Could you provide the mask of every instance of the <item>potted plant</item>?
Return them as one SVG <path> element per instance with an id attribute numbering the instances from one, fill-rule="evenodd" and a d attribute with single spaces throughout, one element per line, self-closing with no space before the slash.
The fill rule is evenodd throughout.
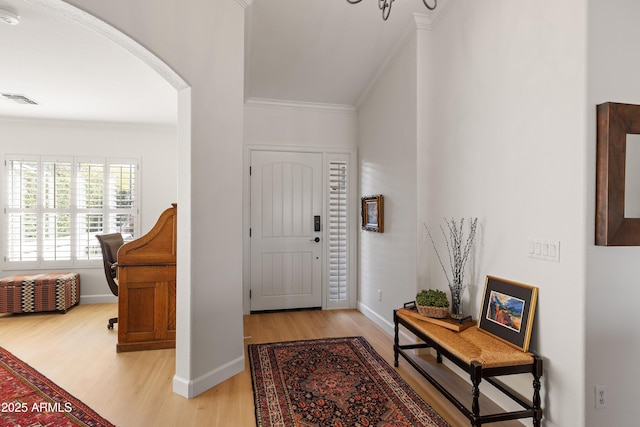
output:
<path id="1" fill-rule="evenodd" d="M 423 316 L 437 318 L 446 318 L 448 314 L 449 301 L 445 292 L 438 290 L 431 289 L 427 290 L 422 289 L 416 296 L 416 306 L 419 313 Z"/>

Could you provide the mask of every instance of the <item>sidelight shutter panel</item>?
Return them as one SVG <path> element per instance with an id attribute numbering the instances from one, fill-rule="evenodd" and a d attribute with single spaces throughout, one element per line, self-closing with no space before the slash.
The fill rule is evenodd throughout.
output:
<path id="1" fill-rule="evenodd" d="M 329 248 L 329 302 L 336 302 L 347 301 L 347 290 L 349 279 L 348 274 L 349 270 L 348 261 L 348 238 L 347 221 L 348 206 L 347 169 L 348 165 L 346 161 L 329 161 L 329 228 L 328 232 Z"/>

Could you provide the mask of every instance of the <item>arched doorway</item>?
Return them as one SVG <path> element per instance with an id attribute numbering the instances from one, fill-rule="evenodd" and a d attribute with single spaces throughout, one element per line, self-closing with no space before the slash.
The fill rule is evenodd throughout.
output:
<path id="1" fill-rule="evenodd" d="M 179 75 L 160 59 L 144 47 L 129 37 L 103 21 L 67 3 L 57 0 L 23 0 L 27 3 L 41 7 L 48 11 L 74 21 L 103 36 L 141 60 L 145 64 L 165 79 L 177 92 L 177 132 L 176 143 L 177 165 L 177 181 L 190 183 L 191 163 L 191 124 L 191 90 L 189 86 Z M 190 236 L 190 215 L 189 208 L 191 203 L 189 187 L 183 185 L 177 188 L 177 202 L 181 207 L 181 214 L 178 220 L 178 250 L 180 254 L 178 258 L 178 299 L 182 293 L 188 293 L 190 270 L 190 251 L 181 249 L 189 246 L 185 242 L 186 236 Z M 178 322 L 176 360 L 176 366 L 187 365 L 189 348 L 181 341 L 181 337 L 188 335 L 189 321 Z M 177 306 L 178 316 L 181 317 L 181 307 Z M 189 369 L 185 366 L 183 372 Z"/>

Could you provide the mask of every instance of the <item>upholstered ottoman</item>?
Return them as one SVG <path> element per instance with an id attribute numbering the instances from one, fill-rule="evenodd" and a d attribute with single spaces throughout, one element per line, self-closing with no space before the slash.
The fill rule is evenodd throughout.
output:
<path id="1" fill-rule="evenodd" d="M 67 309 L 79 302 L 80 296 L 80 278 L 78 273 L 45 273 L 43 274 L 18 275 L 5 278 L 0 280 L 0 313 L 21 313 L 59 311 L 66 313 Z"/>

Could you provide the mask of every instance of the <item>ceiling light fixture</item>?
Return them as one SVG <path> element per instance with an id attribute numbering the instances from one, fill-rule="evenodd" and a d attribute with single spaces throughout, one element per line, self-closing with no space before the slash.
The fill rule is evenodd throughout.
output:
<path id="1" fill-rule="evenodd" d="M 389 16 L 392 4 L 396 0 L 378 0 L 379 7 L 382 13 L 383 20 L 387 20 Z M 428 4 L 427 0 L 422 0 L 425 6 L 430 10 L 434 10 L 437 6 L 437 0 L 433 0 L 433 6 Z M 357 4 L 363 0 L 345 0 L 351 4 Z"/>
<path id="2" fill-rule="evenodd" d="M 10 10 L 2 8 L 0 8 L 0 22 L 2 22 L 11 25 L 17 25 L 19 22 L 19 16 L 14 12 Z"/>

